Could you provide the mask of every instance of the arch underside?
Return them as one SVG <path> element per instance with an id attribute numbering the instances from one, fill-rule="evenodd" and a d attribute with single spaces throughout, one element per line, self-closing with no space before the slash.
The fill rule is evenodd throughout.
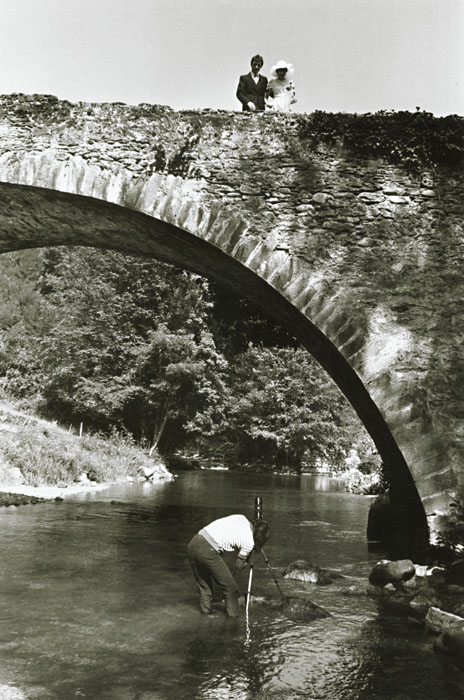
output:
<path id="1" fill-rule="evenodd" d="M 330 340 L 302 313 L 264 279 L 216 246 L 178 227 L 135 210 L 89 197 L 30 186 L 1 183 L 0 188 L 0 253 L 29 248 L 62 245 L 90 246 L 156 258 L 161 261 L 176 265 L 212 279 L 255 304 L 262 312 L 287 329 L 315 358 L 328 373 L 348 399 L 374 441 L 391 479 L 391 499 L 398 507 L 398 526 L 404 538 L 406 528 L 414 539 L 404 546 L 408 552 L 413 547 L 421 548 L 428 535 L 425 514 L 414 481 L 400 449 L 382 415 L 360 378 Z"/>

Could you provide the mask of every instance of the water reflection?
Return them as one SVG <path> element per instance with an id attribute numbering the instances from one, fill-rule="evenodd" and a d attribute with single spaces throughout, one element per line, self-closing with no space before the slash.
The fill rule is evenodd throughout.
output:
<path id="1" fill-rule="evenodd" d="M 317 477 L 269 477 L 218 472 L 190 472 L 162 486 L 131 484 L 59 504 L 46 504 L 1 514 L 0 556 L 4 564 L 0 572 L 0 688 L 8 684 L 23 694 L 16 697 L 61 700 L 80 696 L 100 700 L 201 700 L 221 698 L 252 700 L 311 698 L 322 700 L 419 700 L 457 698 L 458 679 L 433 652 L 431 640 L 417 624 L 389 616 L 361 591 L 373 562 L 365 539 L 368 499 L 344 493 L 338 483 L 323 478 L 324 490 L 316 490 Z M 232 622 L 219 615 L 208 619 L 200 615 L 195 586 L 186 555 L 186 543 L 201 526 L 213 519 L 238 511 L 252 516 L 256 494 L 261 495 L 272 535 L 265 552 L 277 577 L 289 562 L 300 557 L 339 571 L 346 577 L 335 585 L 313 587 L 312 600 L 330 612 L 332 617 L 302 625 L 263 607 L 251 606 L 249 638 L 243 617 Z M 262 559 L 256 559 L 252 590 L 255 595 L 277 595 L 275 584 Z M 285 581 L 283 590 L 299 590 L 304 584 Z M 239 586 L 246 590 L 247 572 L 239 572 Z M 348 587 L 361 589 L 359 595 L 347 595 Z"/>
<path id="2" fill-rule="evenodd" d="M 335 620 L 327 627 L 326 621 L 308 626 L 289 626 L 285 619 L 262 621 L 254 624 L 251 647 L 245 648 L 241 643 L 240 636 L 234 638 L 217 629 L 196 637 L 189 651 L 192 668 L 196 667 L 204 679 L 194 697 L 203 700 L 214 698 L 257 700 L 268 698 L 320 698 L 334 700 L 410 700 L 422 697 L 432 700 L 449 700 L 461 696 L 462 688 L 456 675 L 448 677 L 432 650 L 430 640 L 416 624 L 412 629 L 400 618 L 386 621 L 376 618 L 360 624 L 360 620 Z"/>

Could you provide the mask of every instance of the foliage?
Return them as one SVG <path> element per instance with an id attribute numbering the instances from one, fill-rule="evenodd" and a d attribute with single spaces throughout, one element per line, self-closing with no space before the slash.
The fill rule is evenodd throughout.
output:
<path id="1" fill-rule="evenodd" d="M 413 171 L 443 165 L 458 165 L 464 162 L 464 119 L 456 114 L 439 118 L 418 108 L 415 113 L 407 112 L 381 111 L 374 114 L 334 114 L 318 111 L 312 115 L 301 117 L 299 125 L 299 137 L 308 140 L 312 147 L 320 143 L 331 145 L 338 143 L 349 150 L 355 155 L 373 158 L 383 158 L 388 162 L 400 164 L 404 167 Z"/>
<path id="2" fill-rule="evenodd" d="M 204 316 L 209 303 L 202 291 L 203 280 L 150 260 L 131 258 L 110 252 L 62 249 L 45 254 L 45 270 L 42 280 L 42 287 L 48 301 L 57 310 L 57 321 L 41 342 L 42 356 L 44 410 L 53 415 L 60 415 L 75 421 L 86 420 L 99 429 L 107 430 L 113 425 L 129 428 L 136 437 L 149 439 L 153 433 L 154 413 L 165 414 L 165 403 L 158 388 L 158 396 L 148 396 L 150 383 L 154 392 L 156 388 L 147 366 L 152 364 L 152 371 L 168 371 L 173 382 L 179 380 L 166 358 L 170 347 L 178 367 L 182 359 L 181 345 L 187 353 L 187 335 L 193 345 L 202 345 L 205 333 Z M 168 336 L 159 364 L 156 346 L 164 335 Z M 170 394 L 179 396 L 179 390 L 164 391 L 164 399 Z M 73 282 L 77 276 L 79 286 Z"/>
<path id="3" fill-rule="evenodd" d="M 360 431 L 359 422 L 332 381 L 288 333 L 260 315 L 251 305 L 197 276 L 151 260 L 87 248 L 52 248 L 35 252 L 30 275 L 21 262 L 17 276 L 6 270 L 11 289 L 28 290 L 27 302 L 20 309 L 4 281 L 3 296 L 10 300 L 5 317 L 0 369 L 9 390 L 32 401 L 36 395 L 43 415 L 76 425 L 82 422 L 87 431 L 126 431 L 133 439 L 168 455 L 182 449 L 225 461 L 229 466 L 300 471 L 325 463 L 330 468 L 342 468 L 347 452 Z M 67 459 L 56 459 L 55 469 L 73 477 L 73 467 Z M 42 440 L 36 455 L 43 467 L 48 461 Z M 40 469 L 33 465 L 32 446 L 28 457 L 33 475 Z M 15 324 L 21 324 L 21 332 L 14 333 Z"/>
<path id="4" fill-rule="evenodd" d="M 358 468 L 352 470 L 345 475 L 347 482 L 347 490 L 352 493 L 367 495 L 379 495 L 385 493 L 388 487 L 386 480 L 384 476 L 384 472 L 382 468 L 375 468 L 376 464 L 372 461 L 372 471 L 362 471 Z"/>
<path id="5" fill-rule="evenodd" d="M 226 421 L 223 433 L 230 447 L 226 458 L 231 466 L 249 463 L 257 464 L 266 469 L 294 470 L 298 472 L 316 466 L 319 462 L 340 463 L 352 441 L 350 418 L 350 410 L 344 398 L 328 377 L 324 375 L 305 350 L 290 348 L 270 349 L 250 345 L 248 349 L 232 367 L 233 375 L 230 400 L 226 412 Z"/>
<path id="6" fill-rule="evenodd" d="M 444 519 L 444 525 L 441 529 L 438 538 L 439 545 L 456 554 L 463 549 L 464 545 L 464 495 L 450 503 L 450 511 Z"/>
<path id="7" fill-rule="evenodd" d="M 153 435 L 153 443 L 167 448 L 169 444 L 173 447 L 183 445 L 187 435 L 207 437 L 213 433 L 222 416 L 223 397 L 226 392 L 221 376 L 228 364 L 217 351 L 211 334 L 205 330 L 196 339 L 194 334 L 182 331 L 171 333 L 162 323 L 157 329 L 150 333 L 145 345 L 140 349 L 127 383 L 130 388 L 129 408 L 133 414 L 142 407 L 145 432 Z M 164 429 L 167 433 L 162 440 Z"/>
<path id="8" fill-rule="evenodd" d="M 278 347 L 298 347 L 298 342 L 284 329 L 273 322 L 262 314 L 250 301 L 240 297 L 215 283 L 210 282 L 211 298 L 211 326 L 218 349 L 228 358 L 232 359 L 234 355 L 247 351 L 250 342 L 255 346 Z"/>
<path id="9" fill-rule="evenodd" d="M 139 448 L 130 437 L 114 431 L 108 436 L 86 433 L 81 437 L 56 425 L 24 414 L 19 421 L 15 416 L 14 439 L 3 439 L 2 444 L 2 461 L 10 467 L 19 468 L 28 484 L 35 486 L 50 484 L 68 483 L 78 480 L 82 473 L 93 473 L 95 481 L 113 481 L 129 476 L 136 476 L 141 467 L 155 468 L 162 475 L 165 471 L 163 467 L 156 464 L 146 451 Z"/>
<path id="10" fill-rule="evenodd" d="M 38 370 L 39 350 L 37 336 L 47 332 L 51 322 L 50 309 L 38 290 L 36 283 L 42 267 L 40 254 L 34 249 L 17 254 L 11 253 L 0 256 L 0 374 L 3 378 L 2 385 L 19 398 L 29 396 L 38 390 Z"/>
<path id="11" fill-rule="evenodd" d="M 372 440 L 365 431 L 360 431 L 353 443 L 346 459 L 343 471 L 339 475 L 346 480 L 346 487 L 349 492 L 367 495 L 378 495 L 384 493 L 389 487 L 389 485 L 384 466 Z"/>

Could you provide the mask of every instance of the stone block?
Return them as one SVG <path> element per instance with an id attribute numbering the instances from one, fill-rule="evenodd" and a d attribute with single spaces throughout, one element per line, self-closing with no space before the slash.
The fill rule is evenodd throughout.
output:
<path id="1" fill-rule="evenodd" d="M 429 631 L 439 634 L 449 629 L 452 623 L 456 623 L 456 622 L 464 624 L 464 619 L 459 616 L 432 606 L 428 611 L 426 618 L 426 626 Z"/>
<path id="2" fill-rule="evenodd" d="M 384 196 L 382 192 L 360 192 L 357 198 L 363 202 L 371 204 L 374 203 L 379 203 L 384 200 Z"/>
<path id="3" fill-rule="evenodd" d="M 315 204 L 322 205 L 324 205 L 330 202 L 331 197 L 329 194 L 322 192 L 318 192 L 313 195 L 312 200 Z"/>
<path id="4" fill-rule="evenodd" d="M 389 201 L 394 204 L 406 204 L 410 202 L 409 198 L 407 197 L 396 195 L 390 195 L 388 198 Z"/>

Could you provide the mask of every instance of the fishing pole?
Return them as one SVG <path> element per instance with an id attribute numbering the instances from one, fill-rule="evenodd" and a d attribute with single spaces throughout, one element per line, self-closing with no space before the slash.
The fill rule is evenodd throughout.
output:
<path id="1" fill-rule="evenodd" d="M 255 520 L 263 520 L 263 506 L 262 499 L 259 495 L 255 499 Z M 261 547 L 260 551 L 262 552 L 264 559 L 275 584 L 277 587 L 283 599 L 284 599 L 284 595 L 275 576 L 272 571 L 269 561 L 265 553 L 263 548 Z"/>
<path id="2" fill-rule="evenodd" d="M 250 601 L 251 593 L 252 577 L 253 571 L 253 567 L 254 551 L 251 552 L 249 563 L 250 565 L 249 577 L 248 580 L 248 585 L 246 599 L 246 619 L 248 619 L 249 601 Z"/>
<path id="3" fill-rule="evenodd" d="M 251 589 L 253 572 L 254 554 L 255 549 L 253 549 L 250 556 L 249 561 L 250 568 L 248 581 L 248 585 L 246 597 L 246 618 L 248 621 L 248 615 L 249 605 L 251 594 Z M 255 521 L 262 519 L 262 500 L 260 496 L 255 497 L 255 512 L 254 517 Z"/>
<path id="4" fill-rule="evenodd" d="M 272 570 L 268 559 L 263 549 L 264 548 L 261 548 L 261 552 L 264 558 L 265 562 L 273 580 L 281 595 L 284 600 L 285 597 L 275 576 Z"/>

